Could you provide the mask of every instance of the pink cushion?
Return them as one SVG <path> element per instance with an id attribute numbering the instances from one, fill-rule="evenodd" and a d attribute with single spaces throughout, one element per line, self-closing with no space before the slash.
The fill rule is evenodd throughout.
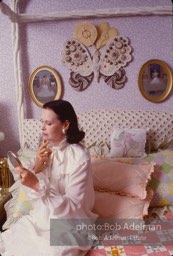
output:
<path id="1" fill-rule="evenodd" d="M 152 191 L 148 191 L 148 195 L 147 195 L 146 199 L 142 200 L 141 199 L 124 196 L 113 194 L 106 192 L 101 192 L 95 191 L 95 203 L 93 211 L 97 214 L 102 218 L 110 218 L 112 217 L 120 219 L 141 219 L 146 215 L 148 214 L 148 209 L 152 196 Z"/>
<path id="2" fill-rule="evenodd" d="M 136 197 L 142 199 L 146 198 L 147 193 L 146 188 L 152 172 L 154 171 L 154 163 L 149 163 L 135 164 L 116 162 L 112 161 L 108 159 L 92 160 L 93 178 L 94 186 L 95 190 L 104 192 L 104 191 L 108 192 L 111 191 L 121 195 L 127 195 L 132 197 Z"/>

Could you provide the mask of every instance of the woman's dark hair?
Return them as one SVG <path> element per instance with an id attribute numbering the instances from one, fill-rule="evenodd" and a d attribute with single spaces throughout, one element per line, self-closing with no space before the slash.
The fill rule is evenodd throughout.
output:
<path id="1" fill-rule="evenodd" d="M 54 111 L 57 115 L 58 120 L 62 121 L 60 122 L 64 122 L 67 120 L 70 122 L 69 127 L 66 134 L 67 141 L 71 144 L 78 143 L 85 137 L 85 132 L 81 130 L 79 130 L 77 116 L 72 105 L 67 101 L 60 99 L 58 100 L 50 101 L 44 104 L 43 107 L 45 109 L 49 108 L 50 109 Z"/>

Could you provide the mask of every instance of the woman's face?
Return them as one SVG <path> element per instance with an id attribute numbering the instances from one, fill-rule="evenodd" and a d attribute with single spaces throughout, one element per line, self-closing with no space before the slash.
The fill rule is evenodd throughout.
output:
<path id="1" fill-rule="evenodd" d="M 41 117 L 42 126 L 41 130 L 42 132 L 42 136 L 43 140 L 49 141 L 53 143 L 55 145 L 59 145 L 59 144 L 65 137 L 64 133 L 63 135 L 62 133 L 62 129 L 65 128 L 65 121 L 63 124 L 59 119 L 58 121 L 56 113 L 53 110 L 49 109 L 43 109 Z"/>

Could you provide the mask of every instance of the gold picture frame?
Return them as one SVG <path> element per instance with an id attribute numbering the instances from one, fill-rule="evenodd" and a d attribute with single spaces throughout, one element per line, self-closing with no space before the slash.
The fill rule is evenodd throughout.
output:
<path id="1" fill-rule="evenodd" d="M 62 94 L 62 84 L 61 79 L 59 74 L 54 68 L 47 66 L 40 66 L 34 70 L 29 79 L 29 90 L 32 100 L 40 107 L 42 107 L 44 103 L 45 103 L 52 100 L 56 100 L 60 98 Z"/>
<path id="2" fill-rule="evenodd" d="M 172 90 L 173 84 L 173 78 L 171 70 L 168 65 L 164 61 L 156 59 L 152 59 L 143 64 L 140 70 L 138 78 L 138 83 L 139 89 L 142 95 L 148 100 L 152 102 L 158 103 L 164 101 L 170 94 Z"/>

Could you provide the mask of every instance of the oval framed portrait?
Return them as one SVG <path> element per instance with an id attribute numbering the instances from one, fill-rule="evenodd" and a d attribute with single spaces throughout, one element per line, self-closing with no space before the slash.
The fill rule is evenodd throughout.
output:
<path id="1" fill-rule="evenodd" d="M 45 103 L 49 101 L 56 100 L 60 98 L 62 94 L 62 84 L 61 79 L 59 74 L 56 70 L 51 67 L 47 66 L 40 66 L 34 70 L 29 79 L 29 89 L 32 100 L 40 107 L 42 107 L 44 103 Z"/>
<path id="2" fill-rule="evenodd" d="M 172 90 L 173 86 L 173 79 L 172 72 L 168 65 L 164 61 L 156 59 L 154 59 L 147 61 L 141 68 L 139 74 L 138 80 L 138 84 L 141 94 L 148 100 L 156 103 L 164 101 L 170 94 Z"/>

